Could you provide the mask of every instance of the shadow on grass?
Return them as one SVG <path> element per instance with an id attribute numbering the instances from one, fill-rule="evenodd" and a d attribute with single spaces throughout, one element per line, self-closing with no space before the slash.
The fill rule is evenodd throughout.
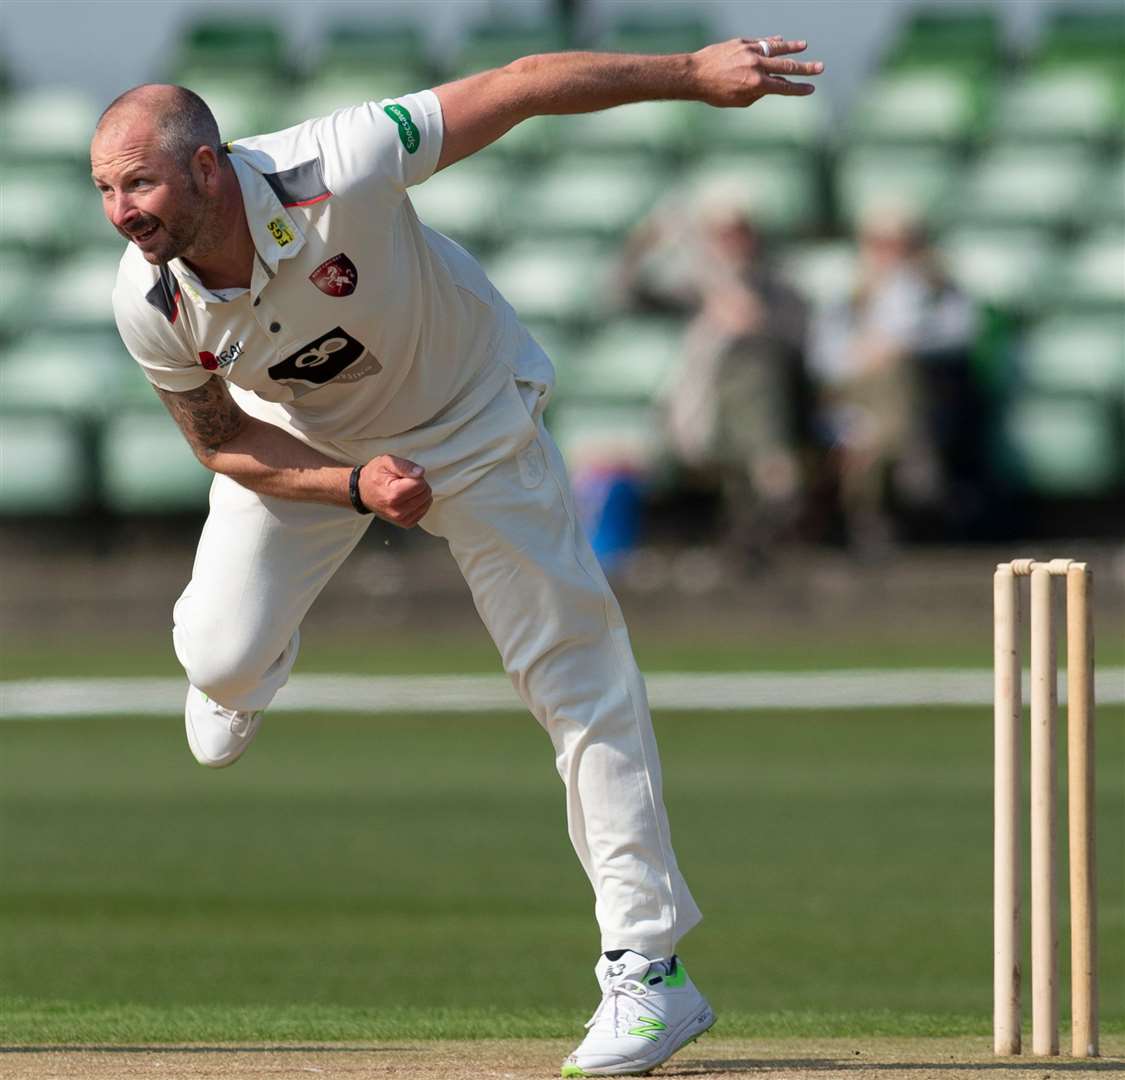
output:
<path id="1" fill-rule="evenodd" d="M 728 1074 L 784 1072 L 796 1071 L 803 1075 L 821 1072 L 841 1072 L 874 1073 L 883 1071 L 908 1072 L 965 1072 L 970 1069 L 983 1075 L 995 1071 L 1018 1071 L 1041 1074 L 1045 1071 L 1054 1074 L 1102 1072 L 1122 1075 L 1123 1059 L 1058 1059 L 1054 1058 L 1008 1059 L 991 1062 L 968 1061 L 930 1062 L 874 1062 L 858 1055 L 852 1058 L 810 1059 L 805 1058 L 783 1059 L 736 1059 L 683 1061 L 661 1070 L 660 1077 L 688 1077 L 705 1074 Z"/>
<path id="2" fill-rule="evenodd" d="M 34 1053 L 94 1053 L 117 1054 L 140 1053 L 163 1054 L 192 1054 L 215 1053 L 243 1054 L 266 1053 L 325 1053 L 340 1054 L 425 1052 L 423 1047 L 388 1047 L 384 1046 L 350 1047 L 315 1045 L 295 1045 L 291 1044 L 250 1046 L 242 1045 L 102 1045 L 66 1044 L 44 1045 L 0 1045 L 0 1054 Z"/>

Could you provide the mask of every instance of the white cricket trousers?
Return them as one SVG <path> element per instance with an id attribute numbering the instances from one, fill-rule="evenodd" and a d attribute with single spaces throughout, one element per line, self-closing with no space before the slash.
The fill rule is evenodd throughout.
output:
<path id="1" fill-rule="evenodd" d="M 435 500 L 421 527 L 447 541 L 517 691 L 552 740 L 558 771 L 565 785 L 569 836 L 593 887 L 603 950 L 631 949 L 651 958 L 672 956 L 678 940 L 700 920 L 700 913 L 677 866 L 663 802 L 661 772 L 645 691 L 618 604 L 577 521 L 563 462 L 553 441 L 540 422 L 536 436 L 518 453 L 494 466 L 462 491 Z M 321 589 L 361 537 L 371 519 L 340 508 L 261 497 L 220 475 L 212 487 L 211 511 L 200 540 L 191 581 L 174 609 L 174 643 L 190 682 L 228 709 L 263 710 L 287 679 L 298 651 L 298 625 Z"/>

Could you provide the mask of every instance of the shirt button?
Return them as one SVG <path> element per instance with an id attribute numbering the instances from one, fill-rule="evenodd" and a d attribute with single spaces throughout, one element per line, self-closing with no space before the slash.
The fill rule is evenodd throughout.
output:
<path id="1" fill-rule="evenodd" d="M 261 303 L 260 297 L 256 297 L 253 301 L 253 306 L 257 306 Z"/>
<path id="2" fill-rule="evenodd" d="M 271 332 L 275 333 L 279 332 L 281 328 L 281 324 L 275 321 L 270 324 L 269 328 Z"/>

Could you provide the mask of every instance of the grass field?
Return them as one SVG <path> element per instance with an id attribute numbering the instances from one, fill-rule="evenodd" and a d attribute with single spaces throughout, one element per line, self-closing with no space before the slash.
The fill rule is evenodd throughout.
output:
<path id="1" fill-rule="evenodd" d="M 595 1002 L 592 896 L 564 836 L 562 798 L 547 738 L 524 717 L 279 715 L 271 717 L 251 753 L 231 771 L 207 772 L 190 761 L 179 723 L 168 718 L 88 719 L 0 724 L 0 787 L 3 799 L 2 905 L 4 924 L 0 1042 L 35 1043 L 476 1038 L 503 1036 L 575 1038 Z M 720 1013 L 723 1037 L 985 1035 L 991 1010 L 991 724 L 979 709 L 934 709 L 657 715 L 670 811 L 682 864 L 707 918 L 681 948 L 687 964 Z M 1125 1034 L 1125 867 L 1123 861 L 1125 709 L 1100 711 L 1099 788 L 1103 1028 Z"/>

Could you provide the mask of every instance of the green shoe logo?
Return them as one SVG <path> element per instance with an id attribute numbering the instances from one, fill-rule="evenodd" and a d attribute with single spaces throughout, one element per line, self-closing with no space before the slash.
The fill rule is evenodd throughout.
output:
<path id="1" fill-rule="evenodd" d="M 400 139 L 408 153 L 412 154 L 416 152 L 420 145 L 420 133 L 417 127 L 413 122 L 409 112 L 404 106 L 395 103 L 383 107 L 383 111 L 398 126 Z"/>
<path id="2" fill-rule="evenodd" d="M 640 1016 L 638 1025 L 629 1030 L 628 1034 L 641 1037 L 654 1042 L 659 1041 L 660 1033 L 666 1030 L 666 1025 L 657 1019 Z"/>
<path id="3" fill-rule="evenodd" d="M 664 976 L 664 985 L 671 988 L 676 988 L 684 986 L 686 981 L 686 969 L 680 964 L 676 962 L 674 970 L 670 973 Z"/>

